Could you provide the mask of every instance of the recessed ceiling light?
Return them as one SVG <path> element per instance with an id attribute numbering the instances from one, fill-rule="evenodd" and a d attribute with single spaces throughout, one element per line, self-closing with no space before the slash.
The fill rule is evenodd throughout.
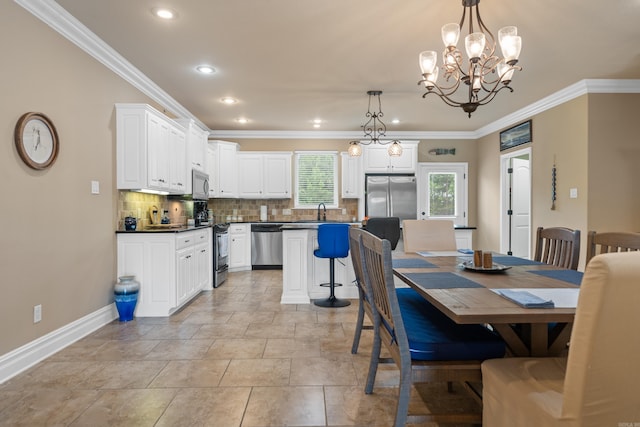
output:
<path id="1" fill-rule="evenodd" d="M 225 97 L 221 99 L 221 101 L 222 103 L 227 104 L 229 105 L 234 104 L 238 102 L 235 98 L 229 97 Z"/>
<path id="2" fill-rule="evenodd" d="M 212 74 L 216 72 L 216 70 L 214 67 L 207 65 L 201 65 L 196 67 L 196 70 L 204 74 Z"/>
<path id="3" fill-rule="evenodd" d="M 313 122 L 315 124 L 320 124 L 322 123 L 322 119 L 314 119 Z"/>
<path id="4" fill-rule="evenodd" d="M 390 122 L 393 124 L 399 124 L 400 122 L 400 120 L 398 119 L 394 119 Z"/>
<path id="5" fill-rule="evenodd" d="M 236 119 L 237 122 L 241 124 L 245 124 L 249 122 L 250 121 L 246 118 L 240 118 Z"/>
<path id="6" fill-rule="evenodd" d="M 313 127 L 315 128 L 319 128 L 321 127 L 320 123 L 314 123 Z"/>
<path id="7" fill-rule="evenodd" d="M 177 16 L 177 12 L 171 9 L 165 8 L 152 8 L 152 13 L 156 16 L 160 18 L 168 20 L 175 19 Z"/>

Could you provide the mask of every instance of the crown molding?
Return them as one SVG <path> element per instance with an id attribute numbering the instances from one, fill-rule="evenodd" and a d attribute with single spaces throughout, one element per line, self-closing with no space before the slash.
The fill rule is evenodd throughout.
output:
<path id="1" fill-rule="evenodd" d="M 362 132 L 352 131 L 261 131 L 239 130 L 211 130 L 209 133 L 209 138 L 214 139 L 317 139 L 332 139 L 361 140 L 363 136 Z M 406 131 L 388 132 L 383 139 L 388 140 L 394 139 L 403 140 L 456 139 L 476 139 L 475 132 Z"/>
<path id="2" fill-rule="evenodd" d="M 192 119 L 202 128 L 208 130 L 208 127 L 155 83 L 69 13 L 53 0 L 13 0 L 19 5 L 46 24 L 118 75 L 124 80 L 161 105 L 179 118 L 187 118 Z"/>
<path id="3" fill-rule="evenodd" d="M 586 79 L 580 81 L 508 115 L 479 129 L 475 132 L 476 138 L 480 138 L 503 129 L 514 124 L 527 120 L 532 117 L 545 111 L 583 95 L 590 93 L 640 93 L 640 79 L 615 80 L 611 79 Z"/>
<path id="4" fill-rule="evenodd" d="M 161 88 L 53 0 L 13 0 L 18 4 L 107 67 L 133 86 L 178 117 L 191 119 L 205 130 L 210 129 L 202 122 Z M 477 139 L 515 124 L 556 106 L 588 93 L 640 93 L 640 79 L 615 80 L 611 79 L 586 79 L 578 82 L 474 131 L 462 132 L 432 131 L 399 131 L 389 135 L 388 139 L 416 139 L 423 140 L 446 139 Z M 270 139 L 359 139 L 363 136 L 360 132 L 342 131 L 263 131 L 209 130 L 209 138 Z"/>

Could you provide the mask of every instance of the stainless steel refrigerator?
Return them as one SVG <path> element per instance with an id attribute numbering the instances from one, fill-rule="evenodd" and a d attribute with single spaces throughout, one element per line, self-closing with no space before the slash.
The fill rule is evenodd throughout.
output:
<path id="1" fill-rule="evenodd" d="M 399 217 L 401 221 L 405 219 L 417 219 L 417 193 L 416 180 L 414 175 L 377 175 L 366 175 L 365 188 L 365 214 L 369 217 Z"/>

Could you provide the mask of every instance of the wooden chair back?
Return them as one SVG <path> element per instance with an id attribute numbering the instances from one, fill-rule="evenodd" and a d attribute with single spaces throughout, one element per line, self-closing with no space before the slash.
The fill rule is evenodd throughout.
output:
<path id="1" fill-rule="evenodd" d="M 359 299 L 358 315 L 357 319 L 355 332 L 351 350 L 352 354 L 356 354 L 358 350 L 362 329 L 374 329 L 371 325 L 364 325 L 364 315 L 366 315 L 373 324 L 373 315 L 369 297 L 368 297 L 361 257 L 360 245 L 361 235 L 367 232 L 352 226 L 349 231 L 350 247 L 350 252 L 358 289 Z"/>
<path id="2" fill-rule="evenodd" d="M 635 251 L 640 250 L 640 233 L 626 232 L 605 232 L 597 233 L 594 231 L 588 231 L 587 248 L 587 253 L 586 264 L 596 255 L 605 253 Z"/>
<path id="3" fill-rule="evenodd" d="M 538 227 L 536 235 L 536 246 L 534 260 L 564 268 L 577 270 L 578 266 L 580 249 L 580 230 L 572 230 L 568 228 L 560 227 L 552 227 L 548 228 Z"/>
<path id="4" fill-rule="evenodd" d="M 455 236 L 454 223 L 450 220 L 403 220 L 403 240 L 405 252 L 432 251 L 453 251 L 457 250 Z"/>

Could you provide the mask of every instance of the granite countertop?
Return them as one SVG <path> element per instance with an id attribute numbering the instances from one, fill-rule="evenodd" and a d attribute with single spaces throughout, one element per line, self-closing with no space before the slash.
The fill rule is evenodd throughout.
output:
<path id="1" fill-rule="evenodd" d="M 116 234 L 123 233 L 127 234 L 144 233 L 177 233 L 196 230 L 210 228 L 210 225 L 197 226 L 175 225 L 167 225 L 167 227 L 154 226 L 143 229 L 139 229 L 132 231 L 120 230 L 116 230 Z"/>

